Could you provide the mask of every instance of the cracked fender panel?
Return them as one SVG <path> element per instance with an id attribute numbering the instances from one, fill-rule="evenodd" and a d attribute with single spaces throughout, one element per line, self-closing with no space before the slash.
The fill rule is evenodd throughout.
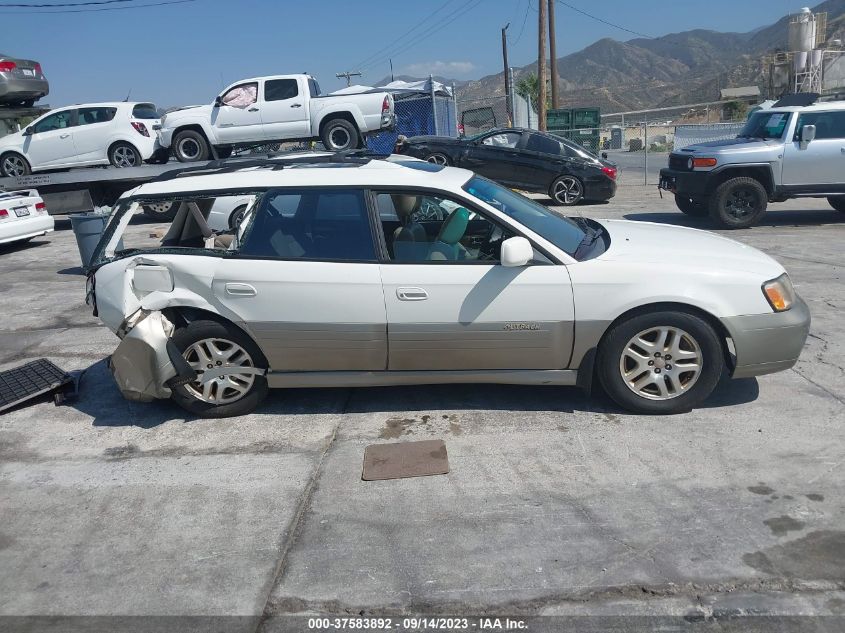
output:
<path id="1" fill-rule="evenodd" d="M 121 393 L 128 400 L 147 402 L 159 398 L 170 398 L 171 390 L 164 384 L 177 375 L 177 371 L 170 359 L 167 349 L 167 344 L 174 331 L 174 325 L 159 312 L 139 311 L 133 327 L 128 331 L 110 358 L 110 369 Z M 129 323 L 136 318 L 134 314 Z"/>

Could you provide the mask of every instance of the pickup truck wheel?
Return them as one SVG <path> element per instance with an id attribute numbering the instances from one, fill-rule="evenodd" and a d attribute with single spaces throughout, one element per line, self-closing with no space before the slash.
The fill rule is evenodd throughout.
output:
<path id="1" fill-rule="evenodd" d="M 832 208 L 838 211 L 845 213 L 845 196 L 841 197 L 828 197 L 827 199 Z"/>
<path id="2" fill-rule="evenodd" d="M 321 134 L 321 140 L 328 151 L 342 151 L 357 148 L 359 141 L 359 136 L 358 131 L 354 125 L 345 119 L 333 119 L 326 123 L 323 127 Z"/>
<path id="3" fill-rule="evenodd" d="M 172 387 L 172 400 L 193 414 L 204 418 L 244 415 L 254 411 L 268 393 L 267 381 L 263 373 L 252 373 L 254 369 L 266 369 L 268 364 L 260 350 L 252 340 L 234 326 L 210 320 L 199 320 L 175 331 L 172 340 L 184 358 L 198 374 L 195 381 Z M 215 372 L 215 376 L 203 382 L 205 372 Z M 220 374 L 223 369 L 226 373 Z"/>
<path id="4" fill-rule="evenodd" d="M 607 394 L 620 406 L 635 413 L 648 414 L 671 414 L 687 411 L 699 404 L 710 395 L 718 382 L 724 369 L 724 358 L 722 346 L 716 333 L 711 326 L 699 317 L 680 311 L 661 311 L 636 315 L 615 325 L 605 336 L 599 347 L 596 366 L 598 377 Z"/>
<path id="5" fill-rule="evenodd" d="M 200 133 L 194 130 L 184 130 L 176 134 L 173 140 L 173 152 L 179 162 L 189 162 L 204 161 L 208 160 L 210 149 L 204 136 Z"/>
<path id="6" fill-rule="evenodd" d="M 31 168 L 29 162 L 22 156 L 15 153 L 8 153 L 0 156 L 0 175 L 7 177 L 17 177 L 27 175 L 31 173 Z"/>
<path id="7" fill-rule="evenodd" d="M 685 214 L 694 217 L 702 217 L 707 216 L 708 212 L 707 206 L 701 200 L 678 194 L 675 194 L 675 202 L 678 209 Z"/>
<path id="8" fill-rule="evenodd" d="M 745 177 L 735 177 L 719 185 L 710 199 L 708 206 L 708 212 L 712 220 L 720 227 L 732 229 L 747 228 L 756 224 L 765 213 L 768 201 L 767 191 L 759 181 L 753 178 Z"/>

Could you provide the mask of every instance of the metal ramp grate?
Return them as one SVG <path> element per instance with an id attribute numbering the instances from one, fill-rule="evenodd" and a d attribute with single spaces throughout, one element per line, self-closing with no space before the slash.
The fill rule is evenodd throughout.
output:
<path id="1" fill-rule="evenodd" d="M 22 402 L 63 388 L 68 384 L 74 382 L 73 377 L 47 359 L 39 359 L 16 368 L 0 372 L 0 413 Z"/>

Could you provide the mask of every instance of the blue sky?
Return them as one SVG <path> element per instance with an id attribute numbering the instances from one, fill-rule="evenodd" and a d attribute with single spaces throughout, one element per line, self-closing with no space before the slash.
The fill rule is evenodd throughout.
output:
<path id="1" fill-rule="evenodd" d="M 431 72 L 461 79 L 477 78 L 501 70 L 501 28 L 509 21 L 510 65 L 521 66 L 536 59 L 538 0 L 381 0 L 196 0 L 173 5 L 79 13 L 33 14 L 25 9 L 2 8 L 4 4 L 27 0 L 0 0 L 3 53 L 40 60 L 51 84 L 51 94 L 45 101 L 54 107 L 79 102 L 123 99 L 131 88 L 133 100 L 150 100 L 162 106 L 210 102 L 222 86 L 243 77 L 306 71 L 317 76 L 325 92 L 346 85 L 334 76 L 337 71 L 363 69 L 364 77 L 356 82 L 371 84 L 389 74 L 388 57 L 393 56 L 394 72 L 424 76 Z M 570 4 L 631 30 L 655 36 L 696 28 L 745 32 L 769 24 L 806 4 L 796 0 L 604 0 L 566 0 Z M 558 57 L 577 50 L 604 36 L 626 41 L 635 36 L 599 22 L 557 4 Z M 132 0 L 107 6 L 139 5 L 163 0 Z M 71 2 L 80 0 L 37 0 L 41 3 Z"/>

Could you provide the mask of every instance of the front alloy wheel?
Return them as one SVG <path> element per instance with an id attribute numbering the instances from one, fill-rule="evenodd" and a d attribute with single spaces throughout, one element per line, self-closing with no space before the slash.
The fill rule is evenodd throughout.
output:
<path id="1" fill-rule="evenodd" d="M 690 390 L 696 383 L 701 373 L 703 359 L 701 349 L 697 341 L 687 332 L 679 328 L 662 326 L 643 330 L 630 339 L 626 345 L 620 359 L 619 370 L 626 385 L 630 390 L 641 397 L 653 400 L 668 400 L 677 397 Z"/>
<path id="2" fill-rule="evenodd" d="M 571 206 L 580 202 L 583 197 L 583 187 L 579 179 L 573 176 L 563 176 L 555 181 L 552 186 L 551 193 L 552 199 L 562 205 L 567 206 Z"/>
<path id="3" fill-rule="evenodd" d="M 2 162 L 0 162 L 0 175 L 11 177 L 18 177 L 30 174 L 29 166 L 26 160 L 22 157 L 15 154 L 10 154 L 3 157 Z"/>

